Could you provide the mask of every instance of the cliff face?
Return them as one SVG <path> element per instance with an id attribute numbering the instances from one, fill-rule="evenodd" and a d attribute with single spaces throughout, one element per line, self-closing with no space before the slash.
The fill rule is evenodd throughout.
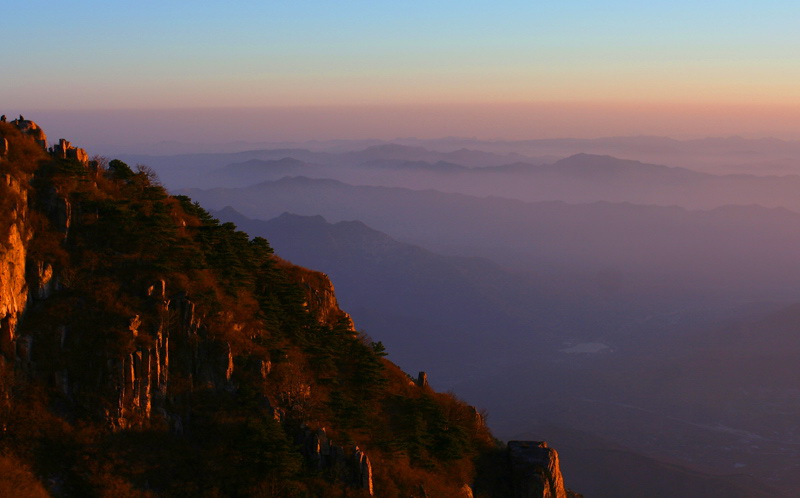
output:
<path id="1" fill-rule="evenodd" d="M 6 357 L 13 357 L 17 324 L 27 301 L 28 290 L 26 276 L 27 253 L 26 248 L 31 236 L 31 231 L 27 224 L 27 191 L 18 179 L 6 174 L 3 179 L 2 202 L 7 212 L 0 227 L 0 349 Z"/>
<path id="2" fill-rule="evenodd" d="M 305 299 L 304 304 L 320 323 L 327 326 L 333 326 L 341 324 L 355 333 L 354 325 L 351 316 L 339 308 L 333 285 L 328 276 L 322 273 L 289 264 L 284 262 L 282 265 L 291 276 L 293 280 L 299 284 L 303 290 Z"/>
<path id="3" fill-rule="evenodd" d="M 366 496 L 470 496 L 477 455 L 495 448 L 483 420 L 472 407 L 416 383 L 383 357 L 383 349 L 359 336 L 349 315 L 339 308 L 331 281 L 324 274 L 297 267 L 275 256 L 265 239 L 251 239 L 231 224 L 221 224 L 187 198 L 169 196 L 146 171 L 135 172 L 119 161 L 95 162 L 64 140 L 48 151 L 44 133 L 35 123 L 21 119 L 0 125 L 0 134 L 9 147 L 0 160 L 0 367 L 0 451 L 20 456 L 46 482 L 54 495 L 184 495 L 200 489 L 225 495 L 262 496 L 332 496 L 342 492 Z M 540 496 L 564 497 L 554 451 L 532 475 L 548 477 Z M 502 496 L 487 488 L 484 496 Z"/>
<path id="4" fill-rule="evenodd" d="M 567 498 L 567 492 L 565 488 L 558 457 L 556 450 L 549 448 L 546 442 L 524 441 L 509 441 L 508 446 L 508 452 L 511 469 L 514 494 L 516 498 L 540 497 L 545 498 Z"/>

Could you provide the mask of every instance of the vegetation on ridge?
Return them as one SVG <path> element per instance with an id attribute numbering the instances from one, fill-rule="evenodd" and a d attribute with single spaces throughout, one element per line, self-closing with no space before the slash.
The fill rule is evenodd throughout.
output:
<path id="1" fill-rule="evenodd" d="M 373 463 L 375 492 L 381 496 L 454 496 L 474 478 L 474 460 L 494 444 L 479 413 L 456 398 L 418 386 L 385 357 L 383 346 L 354 331 L 345 314 L 331 324 L 321 321 L 298 277 L 315 275 L 279 259 L 264 238 L 251 238 L 230 223 L 221 223 L 187 197 L 169 195 L 146 167 L 135 171 L 122 162 L 97 159 L 88 165 L 73 160 L 52 158 L 8 123 L 0 123 L 0 134 L 10 142 L 9 158 L 0 161 L 0 171 L 17 182 L 0 182 L 0 242 L 14 223 L 31 234 L 26 244 L 29 286 L 49 286 L 48 295 L 32 298 L 15 335 L 32 339 L 28 358 L 19 358 L 20 346 L 6 350 L 0 380 L 0 465 L 16 469 L 0 477 L 0 490 L 10 478 L 30 481 L 33 472 L 52 494 L 90 496 L 354 496 L 360 493 L 330 471 L 303 460 L 299 446 L 304 428 L 326 428 L 328 437 L 339 446 L 358 445 Z M 150 416 L 131 417 L 126 426 L 114 428 L 109 419 L 120 399 L 108 385 L 113 364 L 155 349 L 165 312 L 148 290 L 163 280 L 169 302 L 167 329 L 181 328 L 175 302 L 191 302 L 203 326 L 196 336 L 170 338 L 169 392 Z M 233 367 L 229 381 L 202 383 L 200 372 L 185 368 L 187 350 L 200 347 L 212 358 L 225 358 L 225 347 Z M 41 276 L 50 267 L 58 285 Z M 15 219 L 11 213 L 24 211 L 26 216 Z"/>

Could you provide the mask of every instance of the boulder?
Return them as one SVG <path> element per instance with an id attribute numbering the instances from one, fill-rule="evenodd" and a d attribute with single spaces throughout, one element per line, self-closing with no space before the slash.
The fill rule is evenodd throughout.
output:
<path id="1" fill-rule="evenodd" d="M 513 494 L 514 498 L 567 498 L 567 494 L 564 484 L 559 464 L 558 453 L 543 441 L 510 441 L 507 446 L 510 466 Z"/>
<path id="2" fill-rule="evenodd" d="M 47 137 L 43 130 L 35 123 L 32 121 L 26 120 L 21 116 L 11 123 L 18 128 L 22 133 L 34 139 L 43 149 L 47 149 Z"/>

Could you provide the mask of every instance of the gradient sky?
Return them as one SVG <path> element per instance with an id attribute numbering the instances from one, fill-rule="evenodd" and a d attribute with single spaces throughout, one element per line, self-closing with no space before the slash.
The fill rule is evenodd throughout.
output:
<path id="1" fill-rule="evenodd" d="M 203 2 L 142 0 L 135 2 L 18 2 L 4 8 L 0 24 L 6 41 L 0 55 L 0 97 L 8 113 L 59 110 L 163 109 L 285 107 L 333 107 L 452 106 L 499 109 L 506 104 L 585 106 L 587 119 L 600 119 L 602 125 L 588 134 L 603 135 L 601 108 L 641 109 L 654 115 L 673 106 L 709 116 L 741 116 L 741 132 L 800 138 L 800 66 L 799 3 L 784 1 L 743 2 L 739 1 L 536 1 L 514 2 L 460 1 L 273 1 Z M 697 130 L 639 126 L 630 130 L 677 135 Z M 751 113 L 772 116 L 756 128 L 747 122 Z M 476 127 L 474 133 L 486 136 L 517 134 L 521 130 L 493 134 L 491 129 Z M 469 133 L 469 129 L 449 133 L 445 127 L 433 134 Z M 786 122 L 768 131 L 770 119 Z M 339 126 L 342 136 L 353 130 Z"/>

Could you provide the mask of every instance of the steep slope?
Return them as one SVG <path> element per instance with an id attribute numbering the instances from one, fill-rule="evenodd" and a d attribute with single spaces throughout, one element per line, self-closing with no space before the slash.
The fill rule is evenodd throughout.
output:
<path id="1" fill-rule="evenodd" d="M 509 271 L 487 259 L 446 256 L 398 241 L 357 221 L 328 222 L 322 217 L 285 214 L 268 221 L 247 218 L 230 208 L 215 212 L 220 219 L 233 222 L 252 234 L 268 238 L 279 253 L 296 263 L 325 271 L 337 284 L 337 294 L 367 333 L 384 342 L 392 352 L 394 361 L 409 371 L 428 370 L 435 385 L 442 386 L 494 370 L 516 360 L 538 361 L 561 356 L 565 342 L 576 344 L 603 340 L 615 348 L 625 346 L 619 330 L 653 332 L 657 322 L 665 317 L 675 320 L 674 303 L 647 302 L 639 296 L 638 308 L 631 305 L 632 296 L 615 286 L 614 274 L 546 274 Z M 641 321 L 647 327 L 636 327 Z"/>
<path id="2" fill-rule="evenodd" d="M 490 409 L 492 429 L 508 439 L 533 428 L 536 419 L 565 424 L 569 421 L 598 434 L 617 430 L 606 438 L 625 442 L 636 449 L 571 443 L 563 461 L 571 482 L 580 479 L 582 489 L 604 496 L 710 496 L 781 496 L 765 483 L 785 489 L 796 487 L 789 463 L 797 460 L 793 430 L 797 405 L 791 390 L 798 380 L 793 358 L 797 356 L 797 308 L 739 331 L 740 327 L 707 331 L 718 320 L 744 324 L 764 311 L 757 303 L 736 303 L 713 314 L 691 299 L 660 306 L 642 302 L 641 296 L 623 295 L 608 282 L 606 292 L 571 290 L 533 275 L 526 284 L 529 289 L 543 288 L 542 295 L 524 291 L 523 281 L 484 260 L 443 256 L 397 241 L 356 221 L 328 223 L 321 217 L 284 214 L 270 221 L 251 220 L 227 207 L 216 215 L 266 237 L 288 258 L 321 269 L 337 281 L 340 299 L 366 305 L 346 307 L 374 338 L 386 343 L 401 366 L 416 369 L 422 358 L 438 358 L 428 370 L 431 381 L 451 388 L 453 377 L 462 381 L 456 390 L 472 402 Z M 585 332 L 584 341 L 608 347 L 604 354 L 564 347 L 564 341 L 578 338 Z M 503 319 L 503 313 L 529 312 L 533 315 L 525 328 Z M 639 469 L 631 474 L 610 472 L 628 465 Z M 439 318 L 444 322 L 428 328 L 427 321 Z M 551 434 L 540 424 L 534 433 Z M 490 315 L 482 304 L 492 302 Z"/>
<path id="3" fill-rule="evenodd" d="M 475 458 L 498 450 L 476 409 L 413 381 L 384 357 L 384 347 L 357 334 L 349 316 L 339 309 L 330 281 L 322 274 L 289 264 L 274 255 L 266 239 L 249 237 L 230 223 L 220 223 L 186 197 L 170 197 L 146 168 L 135 172 L 120 161 L 90 160 L 63 142 L 48 152 L 18 123 L 0 123 L 0 134 L 8 145 L 0 159 L 2 213 L 0 217 L 0 395 L 0 447 L 23 476 L 28 466 L 57 496 L 170 496 L 174 495 L 277 496 L 414 496 L 469 496 L 476 476 Z M 478 488 L 482 494 L 493 495 L 491 487 Z"/>
<path id="4" fill-rule="evenodd" d="M 267 222 L 247 218 L 229 208 L 214 214 L 224 220 L 234 222 L 252 234 L 267 237 L 278 251 L 296 263 L 320 269 L 336 281 L 338 292 L 350 310 L 358 317 L 358 325 L 369 331 L 380 330 L 380 340 L 387 345 L 395 361 L 409 370 L 426 369 L 437 373 L 432 379 L 439 385 L 450 379 L 462 377 L 482 363 L 473 359 L 475 350 L 491 350 L 499 358 L 508 358 L 506 340 L 515 331 L 531 332 L 530 321 L 521 319 L 530 315 L 539 318 L 543 329 L 549 317 L 547 311 L 554 302 L 542 286 L 525 286 L 524 278 L 517 278 L 488 261 L 475 258 L 446 257 L 397 241 L 358 222 L 327 223 L 322 217 L 307 217 L 285 214 Z M 537 340 L 545 341 L 541 333 Z"/>

